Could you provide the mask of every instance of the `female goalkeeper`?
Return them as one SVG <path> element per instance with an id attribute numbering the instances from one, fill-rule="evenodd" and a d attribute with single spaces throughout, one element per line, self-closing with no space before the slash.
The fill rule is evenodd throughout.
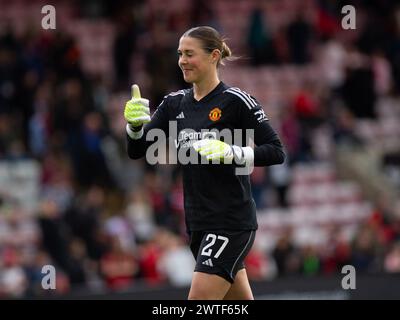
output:
<path id="1" fill-rule="evenodd" d="M 255 98 L 238 88 L 231 87 L 220 81 L 217 71 L 223 60 L 231 56 L 231 51 L 217 31 L 211 27 L 201 26 L 189 30 L 181 36 L 177 52 L 179 56 L 178 63 L 185 81 L 192 84 L 192 88 L 178 91 L 165 96 L 155 112 L 150 118 L 149 101 L 140 97 L 139 87 L 133 85 L 133 98 L 126 103 L 124 115 L 127 122 L 128 155 L 134 159 L 142 158 L 146 153 L 147 149 L 153 142 L 146 138 L 148 131 L 155 129 L 162 130 L 169 138 L 171 124 L 175 124 L 177 128 L 175 142 L 179 156 L 188 152 L 194 153 L 202 161 L 197 163 L 189 162 L 182 163 L 183 175 L 185 216 L 187 229 L 190 239 L 190 247 L 196 262 L 188 299 L 254 299 L 243 262 L 253 244 L 257 227 L 255 202 L 252 197 L 249 174 L 239 174 L 238 168 L 281 164 L 285 158 L 281 143 L 276 133 L 272 128 L 262 108 Z M 235 139 L 235 144 L 212 135 L 213 139 L 205 139 L 207 132 L 219 133 L 223 130 L 233 137 L 242 134 L 241 140 Z M 252 130 L 255 148 L 250 147 L 245 136 L 246 130 Z"/>

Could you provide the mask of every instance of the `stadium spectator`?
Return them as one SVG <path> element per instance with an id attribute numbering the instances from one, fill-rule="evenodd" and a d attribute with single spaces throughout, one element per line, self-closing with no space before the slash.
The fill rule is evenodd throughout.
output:
<path id="1" fill-rule="evenodd" d="M 136 257 L 129 251 L 125 250 L 122 246 L 118 237 L 111 237 L 110 240 L 111 243 L 109 251 L 104 254 L 101 258 L 100 263 L 100 271 L 106 283 L 108 288 L 112 290 L 121 290 L 126 289 L 133 284 L 135 278 L 138 272 L 138 265 Z"/>

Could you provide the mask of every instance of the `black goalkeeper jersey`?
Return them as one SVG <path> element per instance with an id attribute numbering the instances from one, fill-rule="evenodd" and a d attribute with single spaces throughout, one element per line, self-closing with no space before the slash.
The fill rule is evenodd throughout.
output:
<path id="1" fill-rule="evenodd" d="M 192 143 L 200 139 L 205 138 L 204 133 L 218 131 L 225 129 L 232 133 L 232 137 L 242 137 L 231 141 L 236 145 L 245 147 L 249 142 L 245 134 L 245 129 L 252 129 L 254 134 L 254 166 L 266 166 L 283 163 L 284 155 L 282 145 L 276 133 L 272 128 L 262 108 L 255 98 L 237 88 L 230 87 L 221 82 L 218 86 L 207 95 L 199 101 L 194 99 L 193 89 L 187 89 L 178 91 L 165 96 L 163 100 L 153 115 L 151 121 L 144 128 L 144 134 L 140 139 L 134 140 L 127 135 L 128 147 L 128 154 L 132 159 L 142 158 L 153 141 L 146 141 L 146 135 L 150 130 L 155 128 L 163 130 L 167 137 L 173 138 L 178 154 L 183 151 L 193 151 Z M 252 230 L 257 229 L 256 208 L 251 192 L 250 178 L 249 174 L 236 174 L 235 170 L 238 166 L 234 164 L 202 164 L 196 164 L 190 163 L 182 165 L 186 224 L 189 231 L 225 229 L 230 230 Z M 171 127 L 170 123 L 176 124 L 177 128 L 176 133 L 169 132 Z"/>

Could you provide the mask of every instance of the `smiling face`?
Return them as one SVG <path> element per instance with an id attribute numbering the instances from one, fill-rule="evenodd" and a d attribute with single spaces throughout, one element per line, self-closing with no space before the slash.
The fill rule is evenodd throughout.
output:
<path id="1" fill-rule="evenodd" d="M 195 38 L 188 36 L 183 36 L 179 42 L 178 53 L 179 57 L 178 64 L 183 73 L 184 80 L 189 83 L 199 83 L 212 76 L 216 73 L 216 66 L 220 55 L 219 50 L 214 50 L 210 53 L 203 49 L 201 41 Z"/>

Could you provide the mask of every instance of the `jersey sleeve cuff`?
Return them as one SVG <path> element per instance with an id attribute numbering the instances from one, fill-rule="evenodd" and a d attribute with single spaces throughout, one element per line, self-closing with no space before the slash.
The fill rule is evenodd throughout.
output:
<path id="1" fill-rule="evenodd" d="M 144 133 L 143 126 L 140 131 L 133 131 L 131 128 L 129 122 L 126 126 L 126 131 L 129 137 L 133 139 L 133 140 L 137 140 L 141 138 L 143 138 L 142 137 Z"/>

